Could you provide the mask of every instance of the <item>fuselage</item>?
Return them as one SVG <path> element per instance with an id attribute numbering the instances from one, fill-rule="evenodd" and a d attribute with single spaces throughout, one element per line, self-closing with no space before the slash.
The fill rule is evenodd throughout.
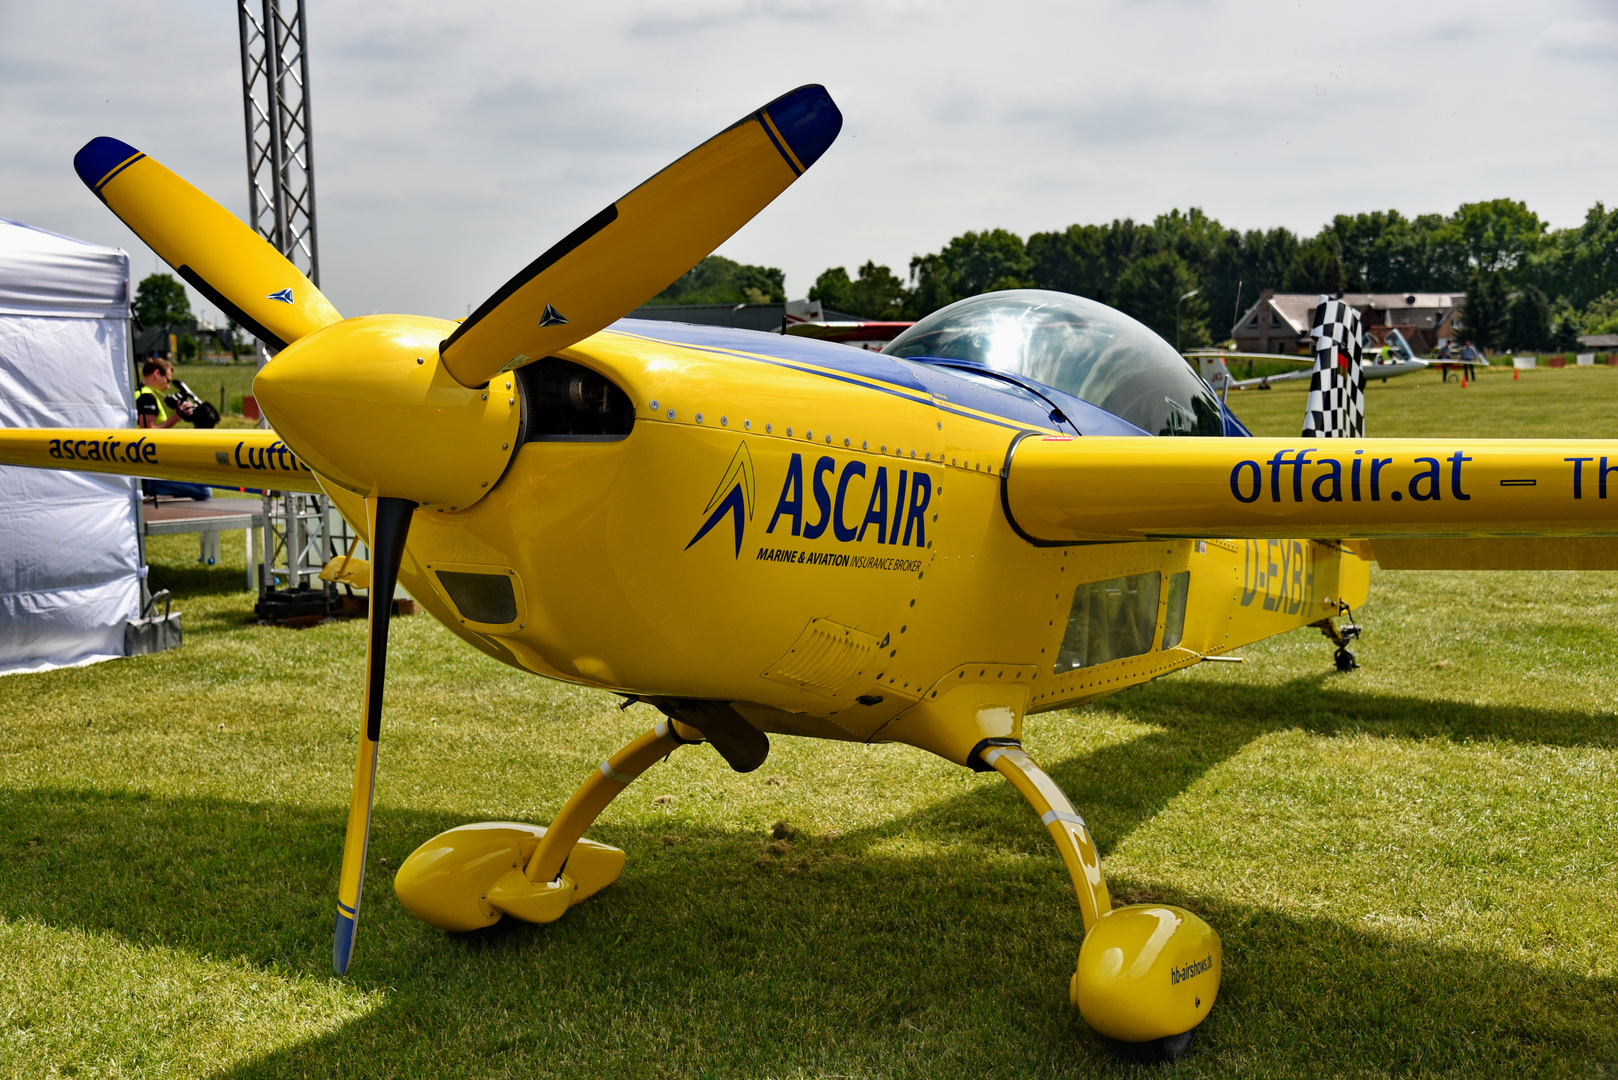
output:
<path id="1" fill-rule="evenodd" d="M 1196 662 L 1204 656 L 1328 616 L 1364 595 L 1364 564 L 1337 545 L 1303 541 L 1192 541 L 1040 546 L 1018 535 L 1002 509 L 1002 466 L 1017 435 L 1139 432 L 1098 410 L 1052 409 L 1035 388 L 999 387 L 937 368 L 826 343 L 740 331 L 623 321 L 548 360 L 555 371 L 597 372 L 622 394 L 624 415 L 583 434 L 540 422 L 545 406 L 521 371 L 492 380 L 489 393 L 506 394 L 524 411 L 522 431 L 503 473 L 470 507 L 425 506 L 415 514 L 399 580 L 437 619 L 487 654 L 536 674 L 635 695 L 726 701 L 766 731 L 857 740 L 898 738 L 958 758 L 964 734 L 940 744 L 923 730 L 953 723 L 1011 735 L 1024 714 L 1090 700 Z M 359 494 L 327 482 L 337 507 L 363 532 L 366 512 Z M 927 716 L 947 700 L 967 721 Z M 581 412 L 598 401 L 574 385 Z"/>

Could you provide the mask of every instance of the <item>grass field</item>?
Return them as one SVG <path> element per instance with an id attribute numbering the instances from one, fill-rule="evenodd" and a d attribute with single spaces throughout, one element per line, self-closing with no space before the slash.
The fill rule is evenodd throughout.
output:
<path id="1" fill-rule="evenodd" d="M 684 748 L 629 789 L 590 833 L 629 852 L 623 879 L 548 928 L 504 923 L 482 934 L 451 938 L 405 916 L 391 892 L 390 869 L 433 832 L 477 818 L 547 821 L 589 769 L 655 720 L 648 707 L 520 675 L 470 651 L 425 617 L 396 620 L 369 877 L 355 963 L 346 980 L 329 975 L 330 933 L 365 642 L 357 621 L 291 632 L 249 625 L 239 544 L 225 543 L 226 565 L 200 569 L 189 536 L 152 544 L 153 583 L 182 597 L 187 644 L 157 657 L 0 679 L 0 1076 L 305 1077 L 1058 1077 L 1145 1073 L 1113 1061 L 1064 1000 L 1081 935 L 1077 907 L 1047 834 L 1008 785 L 896 746 L 822 745 L 782 737 L 759 772 L 736 776 L 706 747 Z M 1244 650 L 1249 664 L 1202 665 L 1087 708 L 1031 717 L 1025 739 L 1094 826 L 1116 897 L 1181 902 L 1209 918 L 1226 945 L 1225 985 L 1191 1056 L 1159 1073 L 1173 1077 L 1618 1076 L 1618 738 L 1613 661 L 1618 574 L 1374 573 L 1358 672 L 1340 677 L 1318 632 L 1304 630 Z M 1371 434 L 1618 435 L 1618 371 L 1494 372 L 1466 390 L 1424 374 L 1369 390 Z M 1232 404 L 1260 435 L 1297 432 L 1303 390 L 1232 394 Z M 785 820 L 796 839 L 773 842 L 771 825 Z"/>
<path id="2" fill-rule="evenodd" d="M 249 357 L 239 362 L 218 364 L 206 363 L 176 365 L 175 376 L 186 383 L 197 395 L 219 407 L 223 389 L 226 405 L 222 415 L 240 417 L 242 413 L 242 396 L 252 393 L 252 382 L 257 370 L 256 362 Z"/>

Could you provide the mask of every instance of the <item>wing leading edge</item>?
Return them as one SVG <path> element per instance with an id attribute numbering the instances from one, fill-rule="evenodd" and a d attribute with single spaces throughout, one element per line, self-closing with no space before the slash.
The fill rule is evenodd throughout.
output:
<path id="1" fill-rule="evenodd" d="M 273 431 L 257 429 L 176 430 L 172 429 L 47 429 L 0 429 L 0 464 L 83 472 L 106 473 L 233 487 L 248 487 L 317 493 L 321 491 L 313 474 Z"/>
<path id="2" fill-rule="evenodd" d="M 1343 439 L 1195 439 L 1053 438 L 1029 433 L 1012 444 L 1002 476 L 1003 507 L 1014 529 L 1035 544 L 1065 544 L 1164 537 L 1255 539 L 1291 537 L 1412 538 L 1618 536 L 1618 440 Z"/>

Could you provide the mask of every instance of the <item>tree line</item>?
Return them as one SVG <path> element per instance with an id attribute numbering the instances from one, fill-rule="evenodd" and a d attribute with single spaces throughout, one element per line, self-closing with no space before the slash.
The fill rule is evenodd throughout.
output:
<path id="1" fill-rule="evenodd" d="M 1021 237 L 1003 228 L 961 234 L 933 253 L 914 256 L 903 281 L 889 268 L 868 260 L 852 279 L 844 266 L 821 272 L 808 296 L 832 309 L 869 318 L 916 319 L 966 296 L 1007 288 L 1053 289 L 1093 298 L 1125 311 L 1170 340 L 1189 348 L 1225 339 L 1242 312 L 1267 288 L 1280 292 L 1432 292 L 1465 294 L 1464 336 L 1487 348 L 1573 348 L 1579 333 L 1618 333 L 1618 213 L 1596 202 L 1579 227 L 1553 230 L 1522 202 L 1501 199 L 1461 205 L 1454 213 L 1404 216 L 1395 210 L 1336 216 L 1314 236 L 1302 237 L 1285 228 L 1242 231 L 1226 227 L 1196 208 L 1162 214 L 1149 224 L 1125 219 Z"/>
<path id="2" fill-rule="evenodd" d="M 203 346 L 191 332 L 196 322 L 184 285 L 171 274 L 154 273 L 139 281 L 131 306 L 137 330 L 167 326 L 168 331 L 177 335 L 176 354 L 171 359 L 182 362 L 193 361 L 200 355 Z M 244 337 L 235 319 L 226 315 L 227 330 L 219 335 L 220 343 L 230 348 L 233 357 L 239 355 L 244 346 Z"/>
<path id="3" fill-rule="evenodd" d="M 785 300 L 784 273 L 781 269 L 742 264 L 718 255 L 710 255 L 646 303 L 650 305 L 687 304 L 728 304 L 780 302 Z"/>
<path id="4" fill-rule="evenodd" d="M 935 252 L 912 257 L 906 280 L 869 259 L 852 278 L 844 266 L 823 270 L 807 295 L 830 309 L 872 319 L 916 319 L 964 297 L 1001 289 L 1040 288 L 1086 296 L 1114 306 L 1187 348 L 1224 340 L 1240 315 L 1267 288 L 1282 292 L 1434 292 L 1466 295 L 1462 336 L 1491 349 L 1573 349 L 1578 334 L 1618 333 L 1618 214 L 1597 201 L 1578 227 L 1553 230 L 1522 202 L 1500 199 L 1460 205 L 1454 213 L 1405 216 L 1395 210 L 1336 216 L 1314 236 L 1302 237 L 1285 228 L 1242 231 L 1224 226 L 1197 208 L 1158 215 L 1150 224 L 1124 219 L 1020 237 L 1004 228 L 962 233 Z M 742 264 L 715 254 L 706 258 L 647 303 L 652 304 L 731 304 L 785 301 L 785 273 L 779 268 Z M 142 280 L 132 306 L 141 325 L 185 324 L 192 317 L 183 285 L 165 273 Z"/>

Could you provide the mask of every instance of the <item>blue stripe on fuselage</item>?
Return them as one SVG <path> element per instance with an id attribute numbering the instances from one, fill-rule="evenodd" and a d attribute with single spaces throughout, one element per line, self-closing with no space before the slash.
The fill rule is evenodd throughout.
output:
<path id="1" fill-rule="evenodd" d="M 927 398 L 927 390 L 902 364 L 882 354 L 837 343 L 762 331 L 654 320 L 622 319 L 611 325 L 610 329 L 668 343 L 765 357 L 825 367 L 910 391 L 920 399 Z"/>
<path id="2" fill-rule="evenodd" d="M 970 412 L 936 399 L 910 369 L 909 363 L 879 353 L 832 342 L 754 330 L 654 320 L 621 319 L 607 329 L 648 339 L 765 363 L 777 362 L 792 369 L 848 382 L 968 418 L 993 423 L 987 416 L 998 417 L 1000 425 L 1013 430 L 1028 430 L 1032 426 L 1026 409 L 1013 407 L 985 408 L 984 395 L 964 394 L 974 403 Z M 1049 391 L 1059 397 L 1081 432 L 1098 435 L 1146 435 L 1150 434 L 1105 411 L 1059 392 Z M 1047 420 L 1038 426 L 1054 431 L 1063 430 L 1057 423 Z M 940 367 L 928 371 L 946 377 L 949 369 Z"/>

